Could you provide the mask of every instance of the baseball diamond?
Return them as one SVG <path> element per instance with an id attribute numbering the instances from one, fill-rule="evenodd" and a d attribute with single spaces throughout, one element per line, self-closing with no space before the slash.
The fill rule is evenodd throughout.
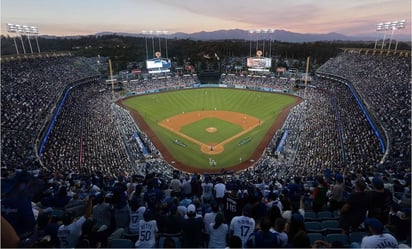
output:
<path id="1" fill-rule="evenodd" d="M 187 172 L 210 173 L 220 173 L 224 171 L 238 171 L 252 166 L 254 162 L 258 161 L 264 150 L 277 130 L 281 128 L 290 108 L 303 101 L 298 97 L 280 93 L 251 91 L 235 89 L 204 88 L 174 91 L 138 96 L 133 96 L 122 100 L 117 103 L 129 110 L 139 127 L 146 133 L 165 159 L 174 167 Z"/>
<path id="2" fill-rule="evenodd" d="M 199 111 L 197 112 L 193 112 L 181 114 L 168 118 L 159 122 L 159 125 L 199 145 L 200 145 L 201 151 L 206 154 L 213 155 L 222 153 L 224 149 L 224 145 L 245 134 L 251 130 L 261 125 L 263 121 L 247 114 L 240 113 L 228 111 Z M 200 141 L 181 132 L 181 128 L 188 124 L 204 119 L 210 117 L 212 117 L 224 120 L 238 125 L 242 127 L 242 131 L 238 133 L 233 136 L 229 137 L 222 142 L 218 143 L 207 143 Z M 207 132 L 213 133 L 217 132 L 217 128 L 213 127 L 205 128 Z"/>

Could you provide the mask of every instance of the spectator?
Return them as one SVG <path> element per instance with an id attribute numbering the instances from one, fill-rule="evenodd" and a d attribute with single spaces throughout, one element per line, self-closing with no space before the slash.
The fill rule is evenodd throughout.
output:
<path id="1" fill-rule="evenodd" d="M 344 203 L 343 202 L 343 195 L 344 191 L 343 178 L 341 174 L 336 174 L 335 179 L 335 184 L 331 186 L 331 192 L 329 200 L 329 211 L 334 212 L 332 211 L 339 210 L 340 210 Z"/>
<path id="2" fill-rule="evenodd" d="M 370 235 L 363 238 L 361 244 L 361 248 L 398 248 L 398 245 L 399 246 L 397 241 L 391 234 L 387 233 L 383 233 L 384 227 L 384 226 L 381 221 L 375 218 L 367 218 L 364 222 L 365 227 L 369 233 Z"/>
<path id="3" fill-rule="evenodd" d="M 144 219 L 140 220 L 139 227 L 139 237 L 135 244 L 136 248 L 154 248 L 156 244 L 156 238 L 158 230 L 157 223 L 155 219 L 153 218 L 153 214 L 151 210 L 147 209 L 144 213 Z"/>
<path id="4" fill-rule="evenodd" d="M 92 201 L 94 197 L 90 197 L 88 201 L 84 215 L 77 220 L 74 220 L 73 214 L 66 212 L 63 217 L 63 223 L 58 229 L 58 235 L 60 242 L 60 248 L 73 248 L 78 245 L 82 230 L 82 226 L 85 221 L 91 216 L 92 212 Z"/>
<path id="5" fill-rule="evenodd" d="M 195 205 L 191 204 L 190 204 L 187 209 L 187 213 L 188 219 L 182 219 L 182 248 L 195 248 L 202 247 L 202 236 L 204 225 L 201 217 L 197 218 L 196 217 L 196 209 Z"/>
<path id="6" fill-rule="evenodd" d="M 355 192 L 351 193 L 343 206 L 340 211 L 340 227 L 342 228 L 343 232 L 347 234 L 351 231 L 357 230 L 360 225 L 363 221 L 366 216 L 366 213 L 369 205 L 369 201 L 367 195 L 364 191 L 366 186 L 363 180 L 357 180 L 355 183 Z"/>
<path id="7" fill-rule="evenodd" d="M 252 233 L 254 232 L 255 226 L 255 221 L 252 217 L 252 209 L 253 209 L 252 205 L 248 203 L 243 207 L 242 214 L 241 216 L 235 216 L 231 221 L 230 225 L 229 236 L 237 236 L 241 238 L 242 242 L 242 248 L 245 248 L 247 240 Z"/>
<path id="8" fill-rule="evenodd" d="M 251 234 L 251 235 L 248 239 L 246 244 L 248 248 L 278 248 L 282 245 L 280 245 L 280 241 L 276 233 L 271 232 L 270 229 L 271 225 L 270 220 L 267 216 L 261 220 L 260 225 L 260 229 L 257 231 Z"/>
<path id="9" fill-rule="evenodd" d="M 375 176 L 372 180 L 372 186 L 373 190 L 367 192 L 367 196 L 369 200 L 368 217 L 373 217 L 379 219 L 383 224 L 387 224 L 388 220 L 389 212 L 393 201 L 392 198 L 392 194 L 389 190 L 384 188 L 384 184 L 382 180 Z"/>
<path id="10" fill-rule="evenodd" d="M 208 247 L 211 248 L 225 248 L 227 244 L 228 229 L 228 225 L 224 223 L 224 218 L 222 213 L 220 212 L 215 216 L 215 220 L 213 223 L 209 224 L 209 228 L 208 229 L 210 233 L 210 237 L 208 241 Z"/>

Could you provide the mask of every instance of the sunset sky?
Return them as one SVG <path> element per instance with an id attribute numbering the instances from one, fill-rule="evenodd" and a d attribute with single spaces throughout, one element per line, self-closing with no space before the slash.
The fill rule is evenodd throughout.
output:
<path id="1" fill-rule="evenodd" d="M 144 30 L 167 30 L 170 34 L 178 32 L 187 32 L 210 31 L 224 29 L 281 29 L 301 33 L 324 33 L 335 32 L 350 36 L 359 35 L 376 35 L 376 24 L 389 21 L 406 20 L 406 29 L 396 30 L 397 34 L 411 35 L 411 0 L 291 0 L 287 1 L 265 0 L 119 0 L 1 0 L 1 28 L 2 34 L 7 34 L 7 23 L 34 26 L 39 28 L 40 35 L 87 35 L 105 31 L 114 32 L 140 33 Z"/>

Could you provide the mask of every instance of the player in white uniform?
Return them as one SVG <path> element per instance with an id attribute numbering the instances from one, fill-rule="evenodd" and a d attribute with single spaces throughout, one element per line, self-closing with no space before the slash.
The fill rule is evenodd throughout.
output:
<path id="1" fill-rule="evenodd" d="M 230 224 L 230 235 L 233 236 L 237 236 L 241 238 L 242 242 L 242 247 L 245 248 L 246 244 L 247 241 L 250 235 L 254 232 L 255 226 L 255 222 L 254 218 L 251 217 L 252 213 L 252 205 L 248 203 L 243 208 L 243 215 L 233 217 Z"/>
<path id="2" fill-rule="evenodd" d="M 73 222 L 73 216 L 69 213 L 65 213 L 63 216 L 63 223 L 58 229 L 57 235 L 59 239 L 61 248 L 73 248 L 77 247 L 81 233 L 82 229 L 82 225 L 86 220 L 86 219 L 90 217 L 92 213 L 92 198 L 89 197 L 88 202 L 86 208 L 85 214 L 77 220 Z"/>
<path id="3" fill-rule="evenodd" d="M 144 220 L 141 220 L 139 226 L 139 238 L 136 242 L 135 244 L 136 248 L 154 248 L 156 245 L 156 240 L 155 236 L 158 231 L 157 223 L 155 219 L 152 218 L 151 210 L 147 209 L 146 210 L 144 214 Z"/>

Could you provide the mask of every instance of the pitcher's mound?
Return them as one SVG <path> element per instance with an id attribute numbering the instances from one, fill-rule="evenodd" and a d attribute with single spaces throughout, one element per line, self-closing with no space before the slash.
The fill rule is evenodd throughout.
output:
<path id="1" fill-rule="evenodd" d="M 206 128 L 206 131 L 210 133 L 214 133 L 217 132 L 217 128 L 213 127 L 210 127 Z"/>

